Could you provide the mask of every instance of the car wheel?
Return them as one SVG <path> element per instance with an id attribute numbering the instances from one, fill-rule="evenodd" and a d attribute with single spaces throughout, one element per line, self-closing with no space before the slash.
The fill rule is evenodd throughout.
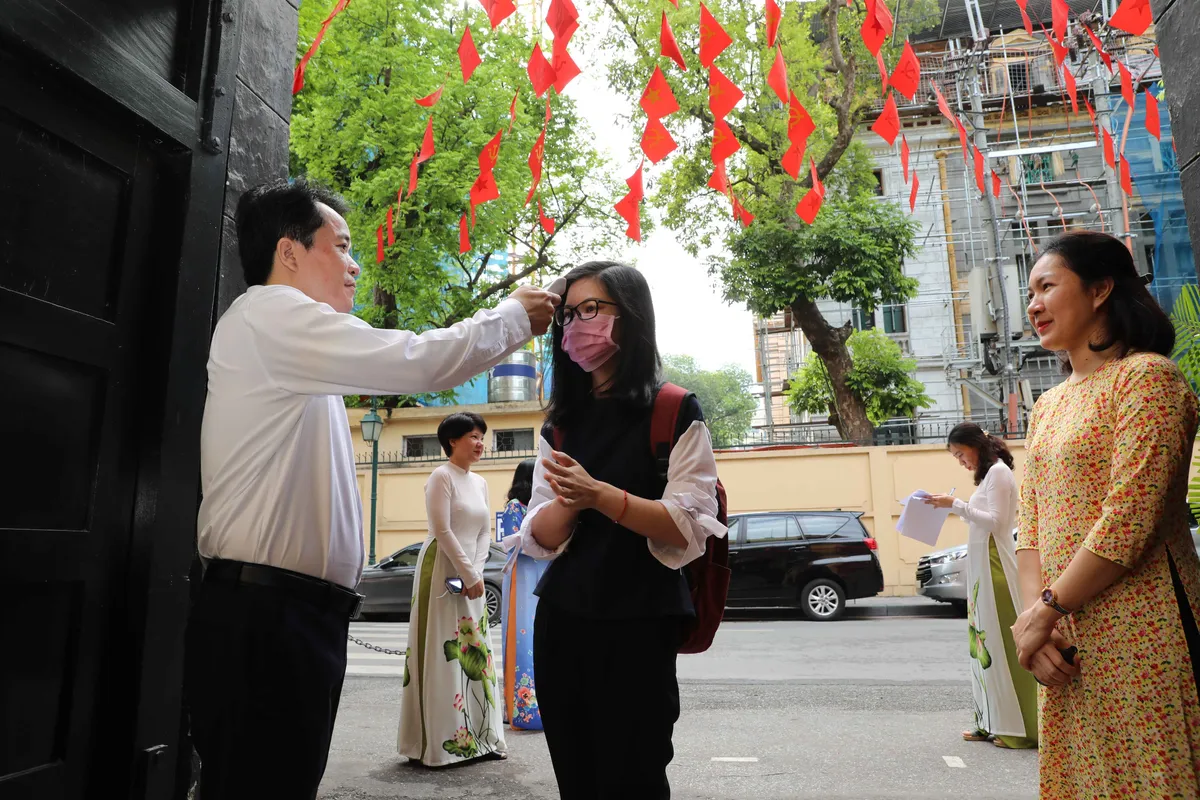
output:
<path id="1" fill-rule="evenodd" d="M 484 597 L 489 621 L 497 622 L 501 620 L 501 614 L 502 595 L 500 589 L 490 584 L 485 583 Z"/>
<path id="2" fill-rule="evenodd" d="M 832 580 L 821 578 L 809 582 L 801 592 L 801 609 L 806 618 L 815 621 L 831 621 L 839 619 L 845 611 L 845 599 L 844 592 L 839 584 Z"/>

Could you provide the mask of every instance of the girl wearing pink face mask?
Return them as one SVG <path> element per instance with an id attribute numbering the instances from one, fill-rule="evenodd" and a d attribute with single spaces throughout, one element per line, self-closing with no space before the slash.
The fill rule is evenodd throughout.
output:
<path id="1" fill-rule="evenodd" d="M 553 335 L 553 384 L 528 511 L 521 528 L 522 553 L 553 560 L 539 584 L 533 646 L 541 716 L 562 798 L 667 798 L 671 794 L 665 771 L 673 756 L 672 731 L 680 711 L 675 659 L 687 619 L 694 614 L 683 566 L 703 554 L 708 535 L 727 535 L 717 520 L 716 467 L 709 434 L 694 395 L 683 403 L 665 477 L 650 450 L 650 424 L 654 399 L 662 380 L 650 290 L 639 271 L 617 262 L 591 262 L 571 271 Z M 629 708 L 627 681 L 636 681 L 639 701 L 632 718 L 617 711 Z M 613 764 L 610 750 L 616 741 L 621 745 L 621 763 Z M 617 639 L 621 647 L 596 646 Z"/>

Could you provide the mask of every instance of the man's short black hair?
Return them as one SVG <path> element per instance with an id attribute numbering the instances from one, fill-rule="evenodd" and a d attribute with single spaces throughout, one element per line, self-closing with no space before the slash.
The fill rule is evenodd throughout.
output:
<path id="1" fill-rule="evenodd" d="M 350 208 L 341 196 L 319 185 L 298 178 L 294 183 L 283 182 L 256 186 L 246 191 L 239 200 L 236 213 L 236 228 L 244 276 L 248 286 L 264 284 L 269 277 L 273 264 L 275 249 L 280 239 L 289 238 L 301 243 L 307 248 L 312 247 L 315 232 L 326 223 L 317 205 L 321 202 L 344 216 Z"/>
<path id="2" fill-rule="evenodd" d="M 456 412 L 446 417 L 439 425 L 437 432 L 438 439 L 448 458 L 453 454 L 451 442 L 478 430 L 486 435 L 487 425 L 482 416 L 471 412 Z"/>

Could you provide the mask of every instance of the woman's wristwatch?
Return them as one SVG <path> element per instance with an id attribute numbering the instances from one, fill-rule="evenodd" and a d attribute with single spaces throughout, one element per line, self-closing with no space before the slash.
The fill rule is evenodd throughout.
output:
<path id="1" fill-rule="evenodd" d="M 1049 607 L 1062 616 L 1068 616 L 1074 612 L 1065 608 L 1059 604 L 1057 594 L 1051 587 L 1045 587 L 1041 595 L 1042 603 Z"/>

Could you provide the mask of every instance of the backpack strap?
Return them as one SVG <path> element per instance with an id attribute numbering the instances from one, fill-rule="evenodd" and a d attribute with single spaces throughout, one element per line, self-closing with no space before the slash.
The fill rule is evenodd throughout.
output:
<path id="1" fill-rule="evenodd" d="M 664 383 L 656 393 L 652 414 L 650 435 L 651 443 L 651 452 L 656 460 L 658 473 L 664 481 L 668 473 L 670 453 L 674 445 L 679 415 L 683 403 L 691 393 L 686 389 L 670 383 Z"/>

